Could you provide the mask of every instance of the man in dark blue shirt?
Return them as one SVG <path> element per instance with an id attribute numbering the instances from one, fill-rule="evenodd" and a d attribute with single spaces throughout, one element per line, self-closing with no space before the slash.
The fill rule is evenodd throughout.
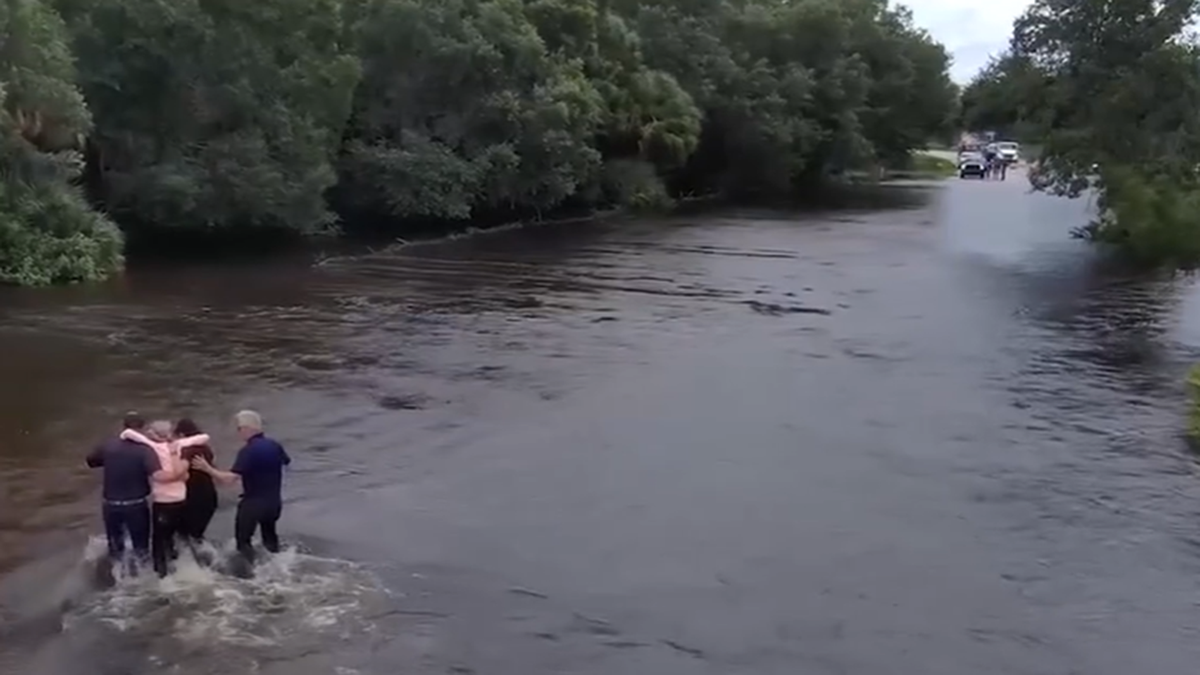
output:
<path id="1" fill-rule="evenodd" d="M 280 550 L 279 540 L 276 527 L 282 511 L 282 469 L 290 464 L 290 457 L 280 444 L 264 435 L 261 415 L 246 409 L 235 416 L 238 434 L 246 443 L 238 452 L 231 470 L 227 472 L 214 468 L 202 458 L 193 460 L 193 466 L 212 475 L 215 480 L 224 483 L 240 481 L 243 489 L 235 517 L 235 538 L 238 550 L 247 561 L 254 562 L 252 540 L 256 529 L 261 528 L 263 545 L 267 551 L 274 553 Z"/>
<path id="2" fill-rule="evenodd" d="M 117 437 L 105 441 L 92 450 L 85 459 L 89 468 L 103 468 L 103 492 L 102 515 L 106 533 L 110 559 L 115 562 L 124 556 L 126 533 L 130 538 L 134 554 L 141 561 L 149 560 L 151 527 L 150 508 L 151 480 L 168 481 L 177 478 L 178 474 L 163 467 L 155 451 L 149 446 Z M 136 413 L 129 413 L 124 417 L 123 428 L 141 430 L 145 427 L 145 420 Z"/>

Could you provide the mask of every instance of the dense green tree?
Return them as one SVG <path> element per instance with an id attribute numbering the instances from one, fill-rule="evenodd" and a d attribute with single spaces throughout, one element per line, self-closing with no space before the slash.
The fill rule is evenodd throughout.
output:
<path id="1" fill-rule="evenodd" d="M 863 2 L 854 24 L 855 51 L 862 54 L 869 68 L 870 78 L 866 111 L 862 113 L 864 132 L 876 160 L 890 164 L 899 162 L 914 148 L 922 147 L 931 140 L 951 138 L 954 134 L 959 91 L 947 76 L 950 59 L 943 46 L 932 39 L 925 31 L 914 26 L 911 15 L 906 9 L 889 7 L 887 2 Z"/>
<path id="2" fill-rule="evenodd" d="M 1038 100 L 1041 111 L 1044 151 L 1042 166 L 1046 185 L 1062 193 L 1075 194 L 1087 184 L 1094 165 L 1137 167 L 1157 172 L 1168 168 L 1190 174 L 1198 157 L 1200 119 L 1195 115 L 1197 86 L 1196 51 L 1181 39 L 1195 14 L 1196 0 L 1137 0 L 1117 4 L 1100 0 L 1039 0 L 1014 24 L 1013 52 L 1037 68 L 1049 83 Z"/>
<path id="3" fill-rule="evenodd" d="M 334 222 L 323 195 L 335 182 L 332 160 L 338 148 L 358 73 L 358 61 L 345 43 L 340 0 L 171 0 L 59 0 L 59 4 L 70 25 L 81 70 L 81 83 L 97 121 L 90 152 L 96 196 L 122 223 L 154 227 L 217 228 L 286 228 L 317 233 Z"/>
<path id="4" fill-rule="evenodd" d="M 1022 107 L 1021 117 L 1032 122 L 1043 150 L 1032 178 L 1035 188 L 1074 198 L 1090 190 L 1098 194 L 1099 218 L 1081 234 L 1101 242 L 1113 244 L 1143 263 L 1192 266 L 1200 262 L 1200 118 L 1200 52 L 1187 34 L 1199 8 L 1196 0 L 1132 0 L 1118 3 L 1102 0 L 1038 0 L 1014 24 L 1010 62 L 1021 67 L 1007 69 L 993 101 L 977 108 L 992 114 L 1005 109 L 998 101 L 1007 94 Z"/>
<path id="5" fill-rule="evenodd" d="M 1029 58 L 1006 52 L 993 58 L 963 89 L 961 93 L 958 125 L 960 129 L 975 131 L 994 131 L 1004 136 L 1021 140 L 1036 139 L 1050 112 L 1048 94 L 1049 82 L 1042 71 L 1035 66 Z"/>
<path id="6" fill-rule="evenodd" d="M 684 165 L 699 143 L 702 121 L 701 112 L 692 98 L 670 73 L 648 68 L 645 64 L 639 36 L 624 19 L 592 0 L 528 0 L 526 11 L 550 50 L 561 57 L 578 61 L 604 103 L 595 141 L 606 165 L 601 180 L 606 199 L 630 206 L 664 205 L 670 201 L 660 176 Z"/>
<path id="7" fill-rule="evenodd" d="M 701 191 L 714 189 L 737 195 L 761 193 L 785 194 L 848 169 L 897 160 L 947 129 L 955 103 L 955 90 L 947 75 L 948 58 L 943 48 L 912 24 L 910 14 L 881 0 L 828 0 L 733 2 L 714 0 L 654 0 L 647 2 L 614 3 L 637 23 L 648 65 L 675 75 L 705 113 L 702 142 L 689 167 L 688 188 Z"/>
<path id="8" fill-rule="evenodd" d="M 823 139 L 816 75 L 807 64 L 787 58 L 789 50 L 806 49 L 812 58 L 825 54 L 853 59 L 835 45 L 826 46 L 825 36 L 838 40 L 836 28 L 814 41 L 790 38 L 783 21 L 791 20 L 798 29 L 804 13 L 825 11 L 826 7 L 804 2 L 791 9 L 781 3 L 674 2 L 660 1 L 624 3 L 619 10 L 630 17 L 641 36 L 648 67 L 672 73 L 705 114 L 701 143 L 682 179 L 681 188 L 697 192 L 720 191 L 737 196 L 790 191 L 796 177 L 810 168 L 808 162 L 824 139 L 827 153 L 835 143 L 832 136 Z M 849 102 L 844 113 L 852 118 L 863 92 L 852 85 L 832 94 Z M 857 61 L 830 64 L 834 76 L 856 77 Z"/>
<path id="9" fill-rule="evenodd" d="M 679 195 L 719 192 L 734 198 L 789 196 L 847 171 L 903 162 L 911 149 L 946 131 L 957 102 L 945 51 L 889 0 L 266 0 L 244 4 L 225 0 L 49 0 L 59 15 L 33 0 L 6 0 L 5 33 L 19 35 L 0 58 L 25 74 L 5 76 L 4 213 L 13 215 L 0 233 L 3 279 L 24 282 L 99 276 L 120 265 L 119 235 L 71 189 L 81 136 L 87 133 L 85 186 L 92 201 L 128 231 L 217 232 L 237 238 L 264 231 L 325 232 L 337 219 L 370 221 L 398 233 L 411 226 L 541 215 L 572 206 L 666 207 Z M 31 105 L 45 90 L 30 71 L 68 92 Z M 74 88 L 73 53 L 87 106 Z M 55 167 L 42 170 L 18 177 L 18 167 Z"/>
<path id="10" fill-rule="evenodd" d="M 0 4 L 0 282 L 36 285 L 57 282 L 101 279 L 118 270 L 122 262 L 120 233 L 104 216 L 92 210 L 72 185 L 83 163 L 77 151 L 91 123 L 85 102 L 74 81 L 75 73 L 62 18 L 41 0 L 3 0 Z"/>
<path id="11" fill-rule="evenodd" d="M 345 190 L 354 206 L 398 219 L 421 217 L 458 219 L 470 217 L 478 208 L 549 209 L 560 204 L 598 174 L 600 155 L 590 142 L 601 116 L 601 98 L 577 59 L 562 58 L 549 51 L 518 0 L 479 2 L 468 0 L 375 0 L 363 20 L 361 46 L 365 77 L 358 91 L 343 164 Z"/>

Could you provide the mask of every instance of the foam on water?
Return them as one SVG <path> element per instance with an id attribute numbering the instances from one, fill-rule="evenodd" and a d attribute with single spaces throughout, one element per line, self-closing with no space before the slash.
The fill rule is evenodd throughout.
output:
<path id="1" fill-rule="evenodd" d="M 88 595 L 65 613 L 63 633 L 100 631 L 148 648 L 148 656 L 227 651 L 230 647 L 257 648 L 308 648 L 329 640 L 340 640 L 370 630 L 371 606 L 385 599 L 388 593 L 369 570 L 352 562 L 311 555 L 293 547 L 274 555 L 263 555 L 251 578 L 238 578 L 222 571 L 220 562 L 216 566 L 200 565 L 188 547 L 182 547 L 172 573 L 161 579 L 148 570 L 134 577 L 117 574 L 114 586 Z M 99 537 L 91 539 L 85 552 L 85 560 L 95 564 L 104 558 L 105 544 Z M 200 557 L 222 561 L 231 559 L 234 552 L 231 543 L 219 549 L 207 546 Z"/>

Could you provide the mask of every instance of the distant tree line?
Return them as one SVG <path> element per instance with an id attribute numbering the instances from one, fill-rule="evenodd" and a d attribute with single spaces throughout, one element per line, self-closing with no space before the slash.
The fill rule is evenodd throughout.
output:
<path id="1" fill-rule="evenodd" d="M 962 124 L 1002 129 L 1040 145 L 1039 161 L 1031 177 L 1034 188 L 1064 196 L 1096 195 L 1099 209 L 1096 221 L 1079 230 L 1079 235 L 1119 252 L 1138 264 L 1189 269 L 1200 263 L 1200 50 L 1193 32 L 1200 4 L 1197 0 L 1037 0 L 1015 23 L 1009 51 L 997 58 L 962 91 Z"/>
<path id="2" fill-rule="evenodd" d="M 881 0 L 67 0 L 0 0 L 0 281 L 22 285 L 100 279 L 122 268 L 125 233 L 144 230 L 245 235 L 281 231 L 316 236 L 362 220 L 381 224 L 399 237 L 416 224 L 516 217 L 594 206 L 660 207 L 683 195 L 717 193 L 739 198 L 787 195 L 855 169 L 904 161 L 911 149 L 949 131 L 958 100 L 944 48 L 913 24 L 908 11 Z"/>

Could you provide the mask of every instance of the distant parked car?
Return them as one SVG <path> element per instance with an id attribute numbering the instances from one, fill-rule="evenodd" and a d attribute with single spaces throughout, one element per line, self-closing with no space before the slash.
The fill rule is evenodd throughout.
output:
<path id="1" fill-rule="evenodd" d="M 995 143 L 997 157 L 1001 160 L 1009 164 L 1017 163 L 1020 159 L 1020 147 L 1018 143 L 1011 141 L 1002 141 Z"/>
<path id="2" fill-rule="evenodd" d="M 964 179 L 970 176 L 973 176 L 981 179 L 986 177 L 986 161 L 981 153 L 973 152 L 960 153 L 959 160 L 959 171 L 960 179 Z"/>

